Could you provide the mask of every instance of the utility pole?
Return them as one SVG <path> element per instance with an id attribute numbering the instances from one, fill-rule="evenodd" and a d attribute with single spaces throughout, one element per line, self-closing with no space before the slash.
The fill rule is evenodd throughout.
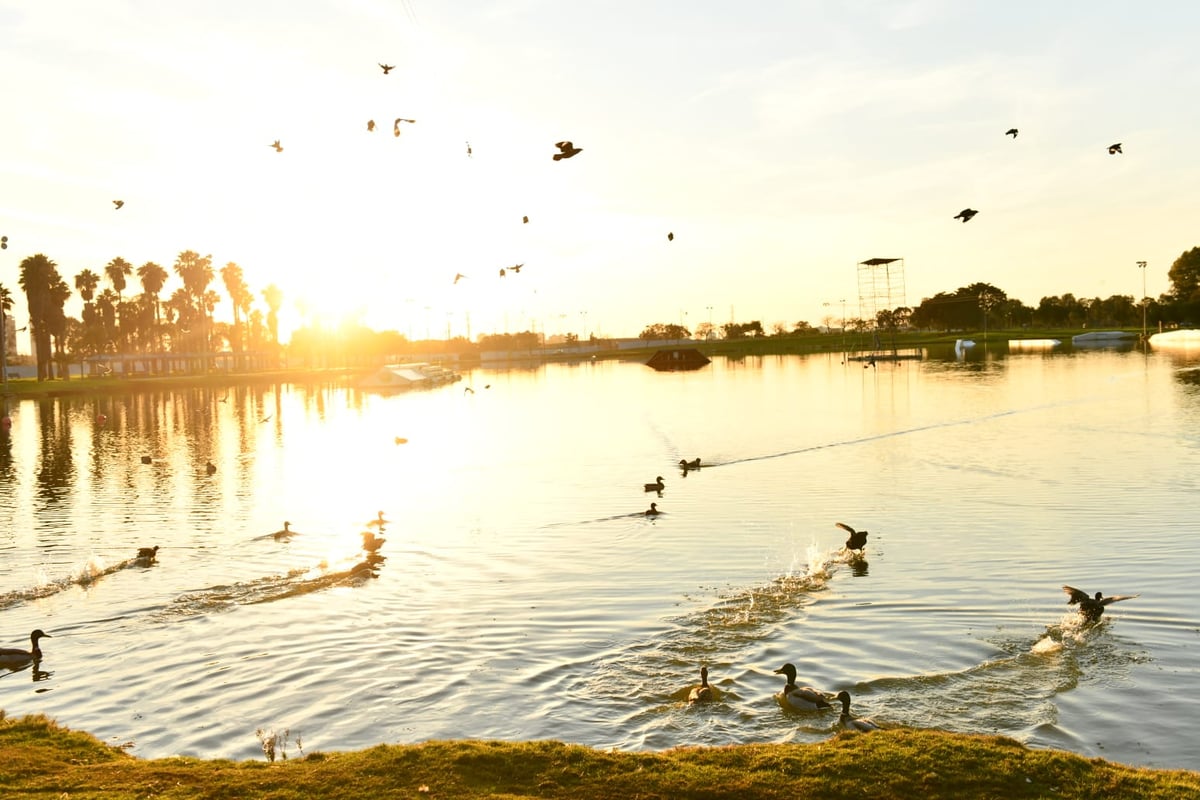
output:
<path id="1" fill-rule="evenodd" d="M 1141 301 L 1142 309 L 1142 339 L 1145 343 L 1147 336 L 1147 307 L 1146 284 L 1146 273 L 1147 261 L 1138 261 L 1137 264 L 1142 273 L 1143 283 L 1143 293 Z"/>

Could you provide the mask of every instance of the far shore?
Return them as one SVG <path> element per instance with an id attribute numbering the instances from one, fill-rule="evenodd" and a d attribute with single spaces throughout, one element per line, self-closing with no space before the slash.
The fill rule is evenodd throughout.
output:
<path id="1" fill-rule="evenodd" d="M 351 383 L 384 363 L 427 361 L 462 369 L 522 364 L 606 359 L 645 360 L 659 349 L 693 348 L 708 356 L 738 357 L 827 353 L 863 360 L 875 355 L 883 358 L 920 349 L 943 348 L 952 350 L 957 340 L 971 340 L 976 347 L 1003 346 L 1014 339 L 1057 339 L 1069 348 L 1072 336 L 1093 331 L 1086 329 L 1022 330 L 1004 330 L 939 332 L 858 333 L 854 332 L 807 333 L 728 340 L 702 340 L 684 339 L 642 347 L 612 347 L 607 339 L 573 345 L 551 345 L 514 354 L 510 361 L 483 360 L 477 350 L 462 352 L 421 352 L 380 359 L 377 364 L 314 368 L 290 368 L 262 371 L 211 371 L 205 374 L 175 373 L 169 375 L 76 377 L 39 381 L 33 378 L 11 378 L 5 383 L 4 395 L 17 398 L 117 394 L 197 388 L 217 389 L 232 386 L 267 386 L 283 384 Z M 1141 330 L 1107 328 L 1132 334 L 1130 346 L 1140 342 Z"/>

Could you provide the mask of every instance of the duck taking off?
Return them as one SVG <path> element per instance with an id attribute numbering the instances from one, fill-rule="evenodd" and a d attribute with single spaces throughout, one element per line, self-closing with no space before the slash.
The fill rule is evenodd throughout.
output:
<path id="1" fill-rule="evenodd" d="M 21 666 L 31 661 L 36 663 L 41 659 L 42 653 L 39 647 L 39 639 L 52 637 L 40 629 L 34 629 L 30 635 L 31 643 L 31 649 L 27 651 L 22 649 L 14 648 L 0 648 L 0 666 L 9 667 L 16 667 Z"/>
<path id="2" fill-rule="evenodd" d="M 1064 584 L 1062 589 L 1068 596 L 1068 605 L 1074 605 L 1078 604 L 1080 612 L 1087 622 L 1098 622 L 1102 616 L 1107 605 L 1116 602 L 1135 598 L 1140 595 L 1121 595 L 1106 597 L 1100 592 L 1096 592 L 1094 597 L 1089 597 L 1086 592 Z"/>
<path id="3" fill-rule="evenodd" d="M 856 551 L 861 554 L 867 541 L 868 531 L 865 530 L 859 531 L 848 525 L 838 521 L 835 526 L 849 533 L 849 536 L 844 546 L 847 551 Z"/>
<path id="4" fill-rule="evenodd" d="M 796 683 L 796 669 L 794 665 L 787 663 L 773 673 L 786 675 L 786 683 L 784 689 L 776 698 L 783 707 L 795 710 L 824 710 L 832 707 L 825 694 L 811 687 L 799 687 Z"/>
<path id="5" fill-rule="evenodd" d="M 843 690 L 836 695 L 836 699 L 842 703 L 842 709 L 839 719 L 839 725 L 848 730 L 853 730 L 861 732 L 868 732 L 882 729 L 879 725 L 869 718 L 859 718 L 853 717 L 850 711 L 851 698 L 848 692 Z"/>
<path id="6" fill-rule="evenodd" d="M 137 556 L 137 559 L 141 561 L 151 562 L 155 560 L 159 546 L 155 545 L 154 547 L 147 547 L 139 548 Z"/>

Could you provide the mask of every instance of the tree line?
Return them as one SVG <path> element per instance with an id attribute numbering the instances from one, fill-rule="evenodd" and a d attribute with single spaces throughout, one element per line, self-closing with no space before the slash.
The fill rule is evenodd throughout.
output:
<path id="1" fill-rule="evenodd" d="M 189 250 L 179 253 L 172 268 L 183 284 L 164 300 L 162 294 L 170 275 L 161 265 L 149 261 L 137 268 L 121 257 L 113 258 L 102 270 L 103 276 L 87 267 L 73 277 L 73 287 L 84 303 L 79 319 L 67 315 L 64 308 L 73 291 L 53 260 L 41 253 L 27 257 L 20 262 L 18 284 L 28 303 L 30 336 L 34 344 L 38 380 L 67 376 L 69 365 L 97 355 L 160 354 L 187 355 L 205 367 L 210 354 L 227 346 L 236 357 L 251 351 L 279 352 L 278 316 L 284 293 L 272 283 L 260 292 L 267 311 L 254 307 L 255 296 L 246 282 L 242 268 L 232 261 L 218 271 L 233 309 L 233 323 L 216 322 L 212 315 L 222 296 L 210 287 L 218 274 L 212 266 L 212 257 Z M 11 293 L 0 285 L 0 301 L 6 312 L 13 306 Z M 128 295 L 129 278 L 136 273 L 142 291 Z"/>

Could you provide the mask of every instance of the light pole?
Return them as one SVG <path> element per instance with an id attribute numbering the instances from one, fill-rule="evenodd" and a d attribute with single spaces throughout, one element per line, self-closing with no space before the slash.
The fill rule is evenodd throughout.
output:
<path id="1" fill-rule="evenodd" d="M 1143 283 L 1143 293 L 1141 301 L 1142 309 L 1142 335 L 1143 343 L 1146 339 L 1147 329 L 1147 307 L 1146 284 L 1146 273 L 1147 261 L 1138 261 L 1137 264 L 1142 273 Z"/>

